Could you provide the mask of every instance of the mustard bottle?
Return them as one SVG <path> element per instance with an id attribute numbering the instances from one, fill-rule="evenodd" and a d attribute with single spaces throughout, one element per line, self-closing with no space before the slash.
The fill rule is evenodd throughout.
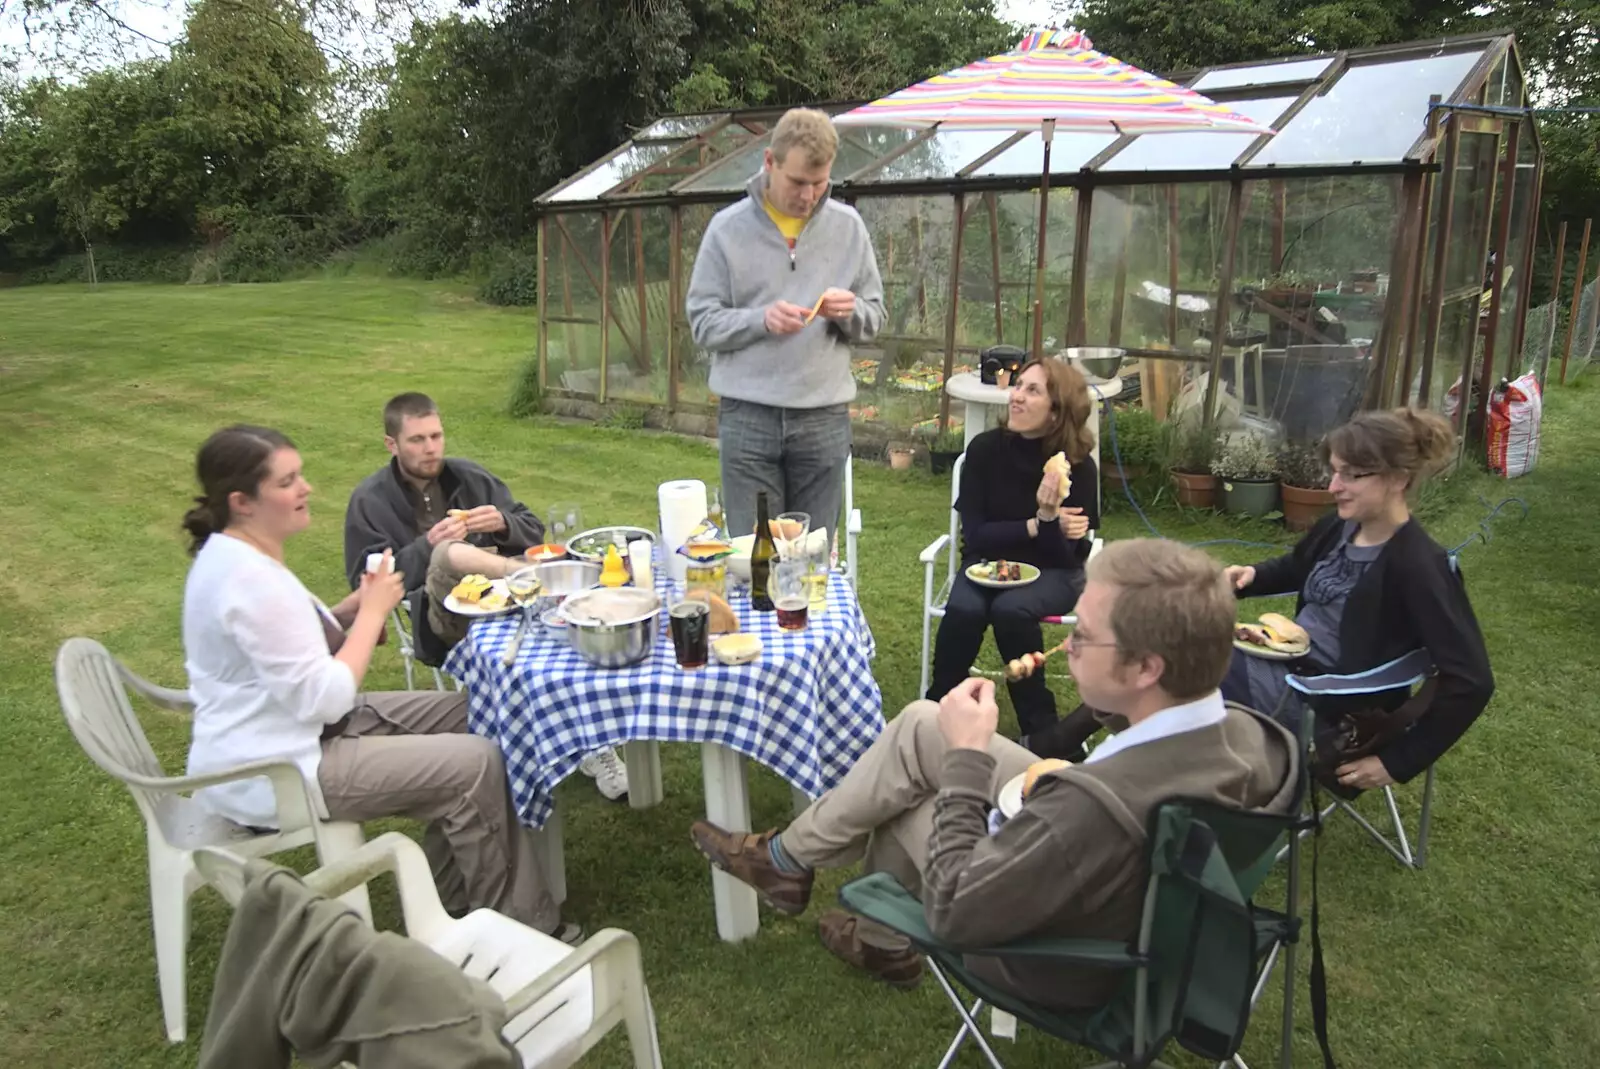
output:
<path id="1" fill-rule="evenodd" d="M 629 580 L 629 574 L 614 544 L 607 547 L 602 570 L 599 581 L 602 586 L 609 588 L 616 588 L 626 585 Z"/>

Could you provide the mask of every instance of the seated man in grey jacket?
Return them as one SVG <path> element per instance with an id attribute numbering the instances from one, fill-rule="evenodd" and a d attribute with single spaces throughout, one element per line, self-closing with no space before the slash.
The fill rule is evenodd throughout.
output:
<path id="1" fill-rule="evenodd" d="M 350 496 L 345 520 L 344 565 L 352 589 L 359 587 L 369 554 L 392 550 L 396 569 L 404 574 L 418 653 L 428 663 L 442 663 L 443 653 L 464 637 L 468 620 L 445 609 L 444 598 L 467 573 L 499 578 L 529 563 L 519 555 L 543 541 L 544 527 L 539 518 L 513 496 L 504 482 L 473 461 L 445 456 L 443 424 L 433 399 L 411 391 L 392 398 L 384 408 L 385 445 L 392 460 L 358 485 Z M 586 755 L 580 768 L 608 799 L 618 799 L 628 791 L 625 767 L 616 752 L 609 748 Z"/>
<path id="2" fill-rule="evenodd" d="M 1286 811 L 1296 794 L 1298 741 L 1274 720 L 1223 702 L 1218 688 L 1231 658 L 1236 602 L 1220 565 L 1202 551 L 1162 539 L 1114 542 L 1090 562 L 1068 651 L 1070 669 L 1085 702 L 1127 724 L 1083 763 L 1040 775 L 1019 812 L 991 834 L 989 816 L 1001 786 L 1037 760 L 1033 754 L 997 734 L 993 683 L 973 677 L 936 703 L 919 700 L 906 708 L 834 789 L 824 794 L 779 835 L 731 833 L 701 821 L 691 830 L 696 845 L 713 863 L 748 883 L 773 909 L 800 914 L 808 904 L 815 868 L 844 866 L 864 857 L 867 871 L 888 871 L 921 899 L 934 934 L 956 945 L 986 947 L 1030 935 L 1126 940 L 1136 935 L 1148 873 L 1145 858 L 1147 819 L 1160 800 L 1181 795 L 1247 809 Z M 1108 999 L 1121 979 L 1115 972 L 1012 959 L 969 958 L 971 967 L 986 978 L 1033 1001 L 1065 1010 L 1090 1009 Z M 922 978 L 923 964 L 904 937 L 857 916 L 833 909 L 818 921 L 822 941 L 838 958 L 898 987 L 914 987 Z"/>

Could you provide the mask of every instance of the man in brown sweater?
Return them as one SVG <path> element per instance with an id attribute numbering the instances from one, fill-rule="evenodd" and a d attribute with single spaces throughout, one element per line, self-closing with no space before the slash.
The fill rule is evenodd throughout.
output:
<path id="1" fill-rule="evenodd" d="M 1147 819 L 1160 800 L 1181 795 L 1248 809 L 1286 811 L 1294 795 L 1299 750 L 1293 735 L 1270 719 L 1224 703 L 1217 688 L 1230 661 L 1236 604 L 1220 565 L 1201 551 L 1168 541 L 1134 540 L 1112 543 L 1088 565 L 1086 587 L 1077 605 L 1078 625 L 1067 646 L 1070 668 L 1084 702 L 1111 715 L 1122 729 L 1081 763 L 1040 777 L 1019 812 L 991 833 L 989 816 L 1001 786 L 1037 760 L 1033 754 L 997 734 L 993 683 L 974 677 L 937 702 L 914 702 L 897 717 L 836 788 L 820 797 L 780 835 L 729 832 L 703 821 L 691 829 L 696 846 L 715 864 L 749 884 L 775 909 L 793 915 L 806 910 L 816 867 L 841 867 L 863 858 L 866 871 L 889 871 L 923 901 L 931 931 L 948 943 L 977 949 L 1032 935 L 1130 940 L 1136 934 L 1148 874 L 1145 859 Z M 1110 997 L 1121 977 L 1115 972 L 1012 959 L 969 958 L 969 965 L 981 975 L 1036 1002 L 1067 1010 L 1092 1008 Z M 819 918 L 820 938 L 837 957 L 897 987 L 913 987 L 922 979 L 922 961 L 904 937 L 839 909 Z"/>

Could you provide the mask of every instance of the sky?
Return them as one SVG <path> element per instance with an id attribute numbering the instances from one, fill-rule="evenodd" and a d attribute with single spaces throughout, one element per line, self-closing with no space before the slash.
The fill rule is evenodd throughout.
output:
<path id="1" fill-rule="evenodd" d="M 121 58 L 127 59 L 163 54 L 163 50 L 149 39 L 168 42 L 181 34 L 184 11 L 182 0 L 112 0 L 102 5 L 132 30 L 119 35 L 126 43 Z M 29 53 L 27 37 L 22 26 L 11 12 L 21 9 L 18 0 L 0 0 L 0 10 L 7 12 L 0 16 L 0 60 L 15 61 L 22 78 L 44 72 L 38 57 Z M 1034 26 L 1045 26 L 1057 19 L 1053 9 L 1064 5 L 1063 0 L 997 0 L 996 7 L 1001 17 L 1013 22 Z M 423 0 L 419 8 L 442 7 L 449 0 Z M 108 57 L 88 65 L 98 66 L 113 61 Z"/>

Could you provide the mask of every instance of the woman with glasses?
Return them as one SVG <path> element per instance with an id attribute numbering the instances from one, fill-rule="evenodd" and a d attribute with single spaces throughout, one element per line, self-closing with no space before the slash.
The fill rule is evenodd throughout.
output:
<path id="1" fill-rule="evenodd" d="M 1423 717 L 1377 752 L 1337 767 L 1339 787 L 1368 790 L 1409 780 L 1427 769 L 1463 734 L 1488 703 L 1494 684 L 1482 635 L 1460 578 L 1447 554 L 1410 514 L 1409 494 L 1455 454 L 1451 425 L 1436 413 L 1406 408 L 1362 413 L 1324 437 L 1321 448 L 1337 510 L 1319 521 L 1288 554 L 1251 566 L 1232 566 L 1226 571 L 1240 597 L 1296 594 L 1295 621 L 1309 634 L 1310 651 L 1293 662 L 1267 660 L 1237 652 L 1221 687 L 1227 699 L 1267 713 L 1292 706 L 1298 719 L 1299 702 L 1284 702 L 1289 674 L 1351 674 L 1374 669 L 1419 648 L 1426 649 L 1437 669 L 1436 689 Z"/>
<path id="2" fill-rule="evenodd" d="M 965 680 L 990 626 L 1002 659 L 1009 661 L 1042 648 L 1041 616 L 1071 613 L 1085 584 L 1084 568 L 1091 546 L 1091 531 L 1098 526 L 1098 475 L 1090 453 L 1095 441 L 1087 426 L 1092 404 L 1084 376 L 1065 360 L 1047 359 L 1026 363 L 1012 385 L 1005 426 L 979 433 L 966 448 L 956 506 L 962 533 L 961 562 L 935 642 L 928 699 L 937 701 Z M 1056 722 L 1055 699 L 1042 673 L 1007 684 L 1023 738 Z M 981 560 L 1003 560 L 1038 566 L 1040 577 L 1030 584 L 999 590 L 979 586 L 968 579 L 964 569 Z M 1045 463 L 1058 452 L 1069 462 L 1069 487 Z"/>

